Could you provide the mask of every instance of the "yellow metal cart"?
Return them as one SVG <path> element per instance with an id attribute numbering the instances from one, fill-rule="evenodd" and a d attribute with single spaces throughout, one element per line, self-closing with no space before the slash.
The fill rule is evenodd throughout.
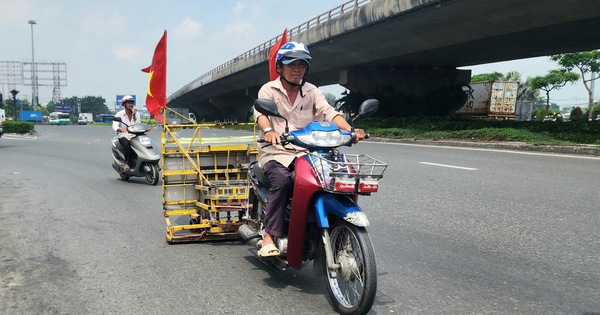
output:
<path id="1" fill-rule="evenodd" d="M 197 124 L 169 108 L 165 108 L 166 114 L 173 113 L 182 117 L 188 124 L 164 125 L 161 138 L 163 209 L 167 227 L 166 240 L 170 243 L 181 242 L 235 239 L 239 238 L 237 231 L 247 205 L 249 185 L 247 177 L 249 164 L 257 159 L 258 151 L 254 126 L 252 135 L 231 137 L 203 137 L 202 132 L 210 132 L 211 128 L 221 128 L 226 125 L 255 125 L 250 123 L 222 122 Z"/>

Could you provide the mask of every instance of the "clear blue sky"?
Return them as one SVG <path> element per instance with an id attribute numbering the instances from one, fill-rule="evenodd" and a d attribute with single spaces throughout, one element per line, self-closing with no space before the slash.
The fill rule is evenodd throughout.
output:
<path id="1" fill-rule="evenodd" d="M 67 63 L 67 85 L 62 87 L 62 97 L 83 96 L 103 96 L 110 107 L 118 94 L 137 94 L 139 104 L 144 104 L 147 86 L 147 74 L 139 70 L 150 65 L 154 49 L 164 30 L 168 31 L 168 61 L 167 96 L 201 75 L 270 39 L 280 34 L 286 27 L 291 28 L 348 1 L 303 0 L 299 1 L 269 0 L 187 0 L 169 1 L 113 0 L 94 1 L 72 0 L 53 1 L 35 0 L 0 0 L 0 27 L 3 45 L 0 51 L 0 61 L 31 61 L 31 27 L 27 21 L 36 20 L 33 30 L 36 62 L 47 61 L 58 61 Z M 520 72 L 524 78 L 544 74 L 556 65 L 545 57 L 472 67 L 473 74 L 497 71 L 503 73 L 514 70 Z M 573 103 L 586 104 L 587 93 L 582 84 L 578 83 L 551 94 L 551 101 L 563 106 Z M 52 87 L 39 87 L 40 103 L 45 104 L 52 99 Z M 339 97 L 344 88 L 330 85 L 323 90 Z M 19 97 L 31 99 L 31 86 L 21 86 Z M 6 96 L 11 88 L 4 85 L 0 89 Z"/>

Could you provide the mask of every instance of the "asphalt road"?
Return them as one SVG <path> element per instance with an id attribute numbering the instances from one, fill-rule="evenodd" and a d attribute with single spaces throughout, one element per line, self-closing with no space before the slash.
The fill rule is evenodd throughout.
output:
<path id="1" fill-rule="evenodd" d="M 511 151 L 369 142 L 344 150 L 369 154 L 390 163 L 378 193 L 359 200 L 372 224 L 369 231 L 376 249 L 378 268 L 378 292 L 372 314 L 600 314 L 600 158 Z M 310 270 L 280 270 L 264 265 L 248 245 L 232 242 L 221 242 L 169 245 L 164 241 L 165 223 L 162 213 L 161 186 L 149 186 L 142 177 L 123 182 L 110 166 L 109 144 L 113 134 L 109 127 L 77 126 L 36 126 L 37 138 L 3 136 L 0 140 L 0 314 L 334 314 L 324 295 L 322 280 L 310 276 Z M 205 134 L 221 135 L 225 130 L 206 130 Z M 158 144 L 160 132 L 154 129 L 150 134 Z"/>

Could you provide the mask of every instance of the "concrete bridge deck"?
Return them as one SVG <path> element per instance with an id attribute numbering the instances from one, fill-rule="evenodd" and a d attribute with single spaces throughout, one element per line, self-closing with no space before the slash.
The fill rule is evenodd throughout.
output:
<path id="1" fill-rule="evenodd" d="M 356 82 L 359 75 L 353 73 L 359 68 L 364 81 L 391 80 L 389 71 L 411 71 L 445 69 L 561 53 L 600 49 L 600 0 L 529 0 L 357 0 L 347 2 L 288 31 L 288 40 L 305 42 L 313 55 L 308 81 L 318 85 L 342 84 L 353 90 L 364 88 L 366 82 Z M 226 111 L 240 118 L 248 110 L 240 106 L 248 106 L 262 84 L 268 80 L 268 50 L 279 38 L 273 38 L 207 73 L 183 87 L 168 98 L 168 107 L 189 107 L 201 117 L 222 116 Z"/>

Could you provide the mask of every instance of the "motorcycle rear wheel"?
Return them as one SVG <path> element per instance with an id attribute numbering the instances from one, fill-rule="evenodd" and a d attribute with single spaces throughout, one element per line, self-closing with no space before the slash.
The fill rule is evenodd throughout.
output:
<path id="1" fill-rule="evenodd" d="M 159 172 L 158 165 L 154 164 L 151 164 L 150 166 L 149 164 L 150 170 L 146 175 L 146 178 L 149 184 L 154 185 L 155 185 L 158 183 L 159 177 Z"/>
<path id="2" fill-rule="evenodd" d="M 335 263 L 342 266 L 337 270 L 332 270 L 327 267 L 326 259 L 322 259 L 325 284 L 330 301 L 335 309 L 341 314 L 367 314 L 371 308 L 377 291 L 377 276 L 375 256 L 372 243 L 365 228 L 356 226 L 344 220 L 337 218 L 331 222 L 330 232 L 330 239 Z"/>

